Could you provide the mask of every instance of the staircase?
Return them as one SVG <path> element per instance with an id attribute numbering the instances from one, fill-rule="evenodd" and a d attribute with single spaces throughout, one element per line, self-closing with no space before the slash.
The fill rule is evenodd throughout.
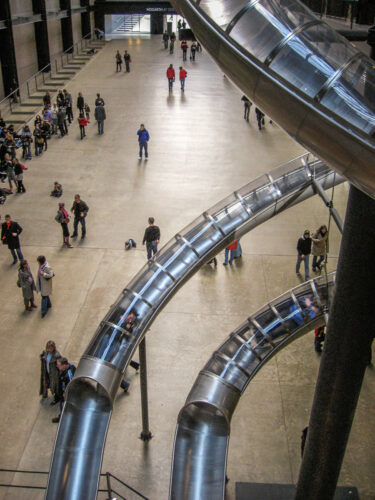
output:
<path id="1" fill-rule="evenodd" d="M 141 19 L 145 16 L 142 14 L 136 14 L 132 15 L 125 15 L 122 23 L 115 29 L 114 33 L 119 34 L 124 34 L 133 32 L 134 28 L 137 24 L 140 25 Z"/>

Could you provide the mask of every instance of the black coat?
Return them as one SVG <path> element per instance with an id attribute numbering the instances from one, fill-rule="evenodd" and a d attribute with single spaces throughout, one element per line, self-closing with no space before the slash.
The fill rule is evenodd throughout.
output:
<path id="1" fill-rule="evenodd" d="M 305 238 L 301 237 L 303 238 L 299 238 L 297 245 L 297 250 L 300 255 L 309 255 L 311 252 L 312 241 L 310 237 L 309 238 Z"/>
<path id="2" fill-rule="evenodd" d="M 79 96 L 77 99 L 77 108 L 82 109 L 84 108 L 84 98 L 83 96 Z"/>
<path id="3" fill-rule="evenodd" d="M 7 224 L 5 221 L 2 225 L 1 240 L 7 244 L 9 249 L 16 249 L 20 248 L 19 234 L 22 232 L 22 227 L 16 222 L 12 221 L 8 229 Z M 12 236 L 12 233 L 17 233 L 17 236 Z"/>

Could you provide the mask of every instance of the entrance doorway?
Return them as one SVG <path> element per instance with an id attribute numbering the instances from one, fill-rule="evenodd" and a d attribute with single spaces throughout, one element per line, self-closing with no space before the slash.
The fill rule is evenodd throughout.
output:
<path id="1" fill-rule="evenodd" d="M 116 38 L 129 35 L 140 34 L 150 34 L 151 28 L 150 29 L 151 16 L 148 14 L 127 14 L 123 15 L 105 15 L 105 32 L 107 38 Z"/>

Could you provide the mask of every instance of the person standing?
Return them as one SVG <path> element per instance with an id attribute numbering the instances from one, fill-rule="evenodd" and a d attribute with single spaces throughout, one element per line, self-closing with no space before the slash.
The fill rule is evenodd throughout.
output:
<path id="1" fill-rule="evenodd" d="M 252 105 L 252 102 L 246 97 L 248 96 L 243 95 L 241 99 L 244 103 L 244 118 L 248 123 L 249 121 L 249 117 L 250 109 Z"/>
<path id="2" fill-rule="evenodd" d="M 25 125 L 22 130 L 21 134 L 22 146 L 23 149 L 22 156 L 25 160 L 31 160 L 32 156 L 31 151 L 31 143 L 33 142 L 32 133 L 28 125 Z"/>
<path id="3" fill-rule="evenodd" d="M 61 357 L 61 355 L 57 349 L 55 342 L 50 340 L 46 344 L 45 350 L 40 354 L 41 366 L 40 394 L 45 400 L 48 396 L 48 390 L 49 388 L 54 398 L 50 405 L 53 406 L 59 402 L 59 372 L 57 366 L 57 359 Z"/>
<path id="4" fill-rule="evenodd" d="M 139 155 L 138 159 L 142 161 L 142 154 L 144 148 L 145 154 L 145 159 L 147 162 L 148 158 L 148 142 L 150 138 L 150 136 L 148 132 L 145 128 L 144 124 L 140 124 L 140 128 L 137 132 L 139 145 L 140 149 L 139 150 Z"/>
<path id="5" fill-rule="evenodd" d="M 70 235 L 68 225 L 70 219 L 65 207 L 64 203 L 59 203 L 58 206 L 58 211 L 56 217 L 55 215 L 55 220 L 59 223 L 61 224 L 63 235 L 63 245 L 65 245 L 69 248 L 73 248 L 72 247 L 69 241 L 69 237 Z"/>
<path id="6" fill-rule="evenodd" d="M 181 89 L 184 93 L 185 82 L 186 76 L 187 78 L 187 72 L 181 65 L 179 68 L 180 72 L 179 70 L 180 85 L 181 83 Z"/>
<path id="7" fill-rule="evenodd" d="M 195 57 L 197 49 L 197 46 L 195 41 L 193 41 L 191 47 L 190 54 L 190 58 L 193 62 L 195 61 Z"/>
<path id="8" fill-rule="evenodd" d="M 118 49 L 115 56 L 116 64 L 116 72 L 121 72 L 122 70 L 122 58 L 120 53 Z"/>
<path id="9" fill-rule="evenodd" d="M 39 123 L 36 123 L 35 128 L 33 133 L 34 137 L 35 147 L 35 156 L 38 156 L 42 154 L 43 150 L 44 140 L 42 131 L 40 127 Z"/>
<path id="10" fill-rule="evenodd" d="M 168 81 L 169 89 L 170 93 L 173 89 L 173 84 L 175 80 L 175 71 L 172 64 L 171 63 L 167 69 L 166 74 Z"/>
<path id="11" fill-rule="evenodd" d="M 328 252 L 328 231 L 326 225 L 322 225 L 315 233 L 312 238 L 312 253 L 313 257 L 312 268 L 313 272 L 317 272 L 317 268 L 321 272 L 321 264 L 325 257 Z"/>
<path id="12" fill-rule="evenodd" d="M 126 72 L 130 72 L 130 63 L 132 62 L 130 54 L 125 49 L 124 58 Z"/>
<path id="13" fill-rule="evenodd" d="M 60 411 L 59 416 L 52 419 L 52 423 L 58 423 L 60 420 L 64 402 L 64 394 L 68 385 L 73 378 L 76 370 L 76 367 L 67 360 L 67 358 L 61 357 L 57 359 L 57 367 L 59 371 L 59 393 Z"/>
<path id="14" fill-rule="evenodd" d="M 172 35 L 171 34 L 169 47 L 170 51 L 170 55 L 172 55 L 174 52 L 174 45 L 175 41 L 172 39 Z"/>
<path id="15" fill-rule="evenodd" d="M 257 108 L 255 110 L 257 122 L 258 124 L 258 129 L 260 130 L 262 129 L 262 125 L 264 125 L 264 115 L 262 111 Z"/>
<path id="16" fill-rule="evenodd" d="M 297 253 L 298 251 L 296 266 L 296 274 L 300 276 L 300 265 L 302 261 L 304 262 L 305 272 L 305 280 L 307 281 L 309 278 L 309 256 L 311 252 L 312 241 L 310 237 L 310 232 L 307 230 L 305 230 L 301 238 L 298 239 L 297 246 Z"/>
<path id="17" fill-rule="evenodd" d="M 183 61 L 186 61 L 187 59 L 187 55 L 188 45 L 186 41 L 184 39 L 181 43 L 181 47 L 183 55 Z"/>
<path id="18" fill-rule="evenodd" d="M 76 194 L 74 198 L 74 202 L 70 211 L 74 213 L 74 230 L 72 238 L 76 238 L 78 235 L 78 224 L 80 223 L 82 227 L 82 232 L 81 239 L 84 239 L 86 234 L 86 225 L 85 221 L 89 208 L 87 204 L 81 199 L 79 194 Z"/>
<path id="19" fill-rule="evenodd" d="M 26 311 L 32 311 L 32 308 L 37 308 L 34 299 L 34 292 L 36 289 L 34 279 L 29 266 L 27 260 L 21 260 L 18 273 L 18 279 L 17 284 L 22 290 L 25 308 Z"/>
<path id="20" fill-rule="evenodd" d="M 57 124 L 60 131 L 60 135 L 59 138 L 61 138 L 65 135 L 65 131 L 64 122 L 65 114 L 62 109 L 63 108 L 59 107 L 57 113 Z M 34 130 L 34 134 L 35 136 L 35 132 Z M 35 147 L 36 149 L 36 144 Z"/>
<path id="21" fill-rule="evenodd" d="M 89 122 L 89 120 L 84 116 L 83 112 L 81 113 L 80 114 L 78 120 L 80 130 L 81 140 L 85 137 L 86 137 L 85 128 Z"/>
<path id="22" fill-rule="evenodd" d="M 78 93 L 77 104 L 77 108 L 78 108 L 80 113 L 84 111 L 84 98 L 81 92 Z"/>
<path id="23" fill-rule="evenodd" d="M 66 98 L 65 101 L 66 116 L 68 119 L 69 124 L 71 124 L 73 120 L 73 113 L 72 104 L 70 99 Z"/>
<path id="24" fill-rule="evenodd" d="M 167 49 L 168 47 L 169 36 L 167 31 L 165 31 L 163 35 L 164 48 Z"/>
<path id="25" fill-rule="evenodd" d="M 146 242 L 147 258 L 151 260 L 152 254 L 157 254 L 157 247 L 160 242 L 160 230 L 158 226 L 154 225 L 154 217 L 149 217 L 148 222 L 149 226 L 146 228 L 142 242 L 143 246 Z"/>
<path id="26" fill-rule="evenodd" d="M 94 115 L 98 125 L 98 134 L 101 135 L 104 133 L 104 121 L 106 118 L 106 114 L 105 110 L 104 105 L 100 103 L 101 102 L 100 100 L 98 106 L 97 104 L 96 106 Z"/>
<path id="27" fill-rule="evenodd" d="M 105 104 L 104 100 L 100 95 L 100 93 L 97 93 L 97 97 L 95 101 L 95 106 L 101 105 L 104 106 Z"/>
<path id="28" fill-rule="evenodd" d="M 23 230 L 21 226 L 16 222 L 11 220 L 11 217 L 8 213 L 5 217 L 5 221 L 2 225 L 1 237 L 3 244 L 7 244 L 13 258 L 13 265 L 17 263 L 17 255 L 20 262 L 24 259 L 20 246 L 19 236 Z"/>
<path id="29" fill-rule="evenodd" d="M 234 251 L 237 250 L 238 245 L 238 241 L 236 240 L 233 242 L 225 248 L 225 259 L 223 265 L 228 265 L 228 259 L 229 253 L 230 251 L 229 265 L 233 265 L 232 264 L 234 257 Z"/>
<path id="30" fill-rule="evenodd" d="M 85 103 L 85 115 L 87 120 L 90 120 L 90 113 L 91 111 L 89 106 L 88 103 Z"/>
<path id="31" fill-rule="evenodd" d="M 27 191 L 26 190 L 23 184 L 23 171 L 25 167 L 16 159 L 12 161 L 14 165 L 14 170 L 17 182 L 17 193 L 24 193 Z"/>
<path id="32" fill-rule="evenodd" d="M 54 275 L 52 270 L 47 261 L 45 256 L 41 255 L 42 256 L 38 256 L 37 261 L 39 264 L 36 287 L 37 292 L 41 293 L 42 298 L 41 305 L 41 317 L 44 318 L 47 313 L 48 309 L 52 307 L 50 296 L 52 293 L 52 279 Z"/>

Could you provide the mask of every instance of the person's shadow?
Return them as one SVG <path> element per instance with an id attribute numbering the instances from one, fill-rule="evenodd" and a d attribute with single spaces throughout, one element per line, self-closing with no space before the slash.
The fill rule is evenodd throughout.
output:
<path id="1" fill-rule="evenodd" d="M 174 106 L 175 102 L 174 94 L 170 93 L 167 98 L 167 106 Z"/>

